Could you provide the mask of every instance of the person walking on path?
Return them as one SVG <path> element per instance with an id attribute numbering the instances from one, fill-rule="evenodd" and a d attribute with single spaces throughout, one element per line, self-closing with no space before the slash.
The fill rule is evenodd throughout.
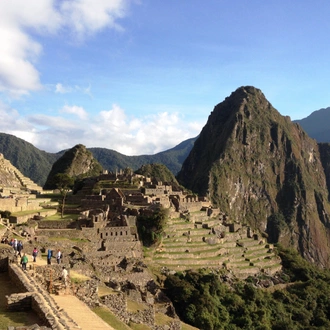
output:
<path id="1" fill-rule="evenodd" d="M 57 263 L 60 264 L 61 262 L 62 256 L 62 254 L 59 248 L 56 255 L 56 257 Z"/>
<path id="2" fill-rule="evenodd" d="M 66 270 L 65 266 L 63 266 L 61 275 L 62 277 L 62 279 L 65 285 L 65 287 L 67 287 L 67 283 L 68 273 L 67 268 Z"/>
<path id="3" fill-rule="evenodd" d="M 15 253 L 15 257 L 17 254 L 17 250 L 18 242 L 16 238 L 15 238 L 13 242 L 13 245 L 12 245 L 14 249 Z"/>
<path id="4" fill-rule="evenodd" d="M 51 265 L 52 251 L 53 250 L 48 249 L 47 258 L 47 264 L 50 265 Z"/>
<path id="5" fill-rule="evenodd" d="M 24 253 L 21 259 L 21 263 L 23 271 L 26 271 L 26 267 L 28 262 L 28 258 L 25 253 Z"/>
<path id="6" fill-rule="evenodd" d="M 22 257 L 21 252 L 23 248 L 23 244 L 22 241 L 18 241 L 17 248 L 17 250 L 19 257 Z"/>
<path id="7" fill-rule="evenodd" d="M 36 262 L 36 258 L 38 254 L 38 250 L 35 246 L 32 253 L 33 258 L 33 262 Z"/>

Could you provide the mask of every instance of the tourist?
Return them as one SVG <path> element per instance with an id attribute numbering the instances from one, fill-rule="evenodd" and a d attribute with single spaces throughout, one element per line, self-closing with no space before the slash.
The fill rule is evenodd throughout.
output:
<path id="1" fill-rule="evenodd" d="M 63 266 L 61 276 L 62 274 L 62 279 L 65 285 L 66 288 L 67 286 L 67 282 L 68 272 L 66 268 L 64 267 L 66 266 Z"/>
<path id="2" fill-rule="evenodd" d="M 33 262 L 36 262 L 36 258 L 38 254 L 38 249 L 35 247 L 34 247 L 32 255 L 33 257 Z"/>
<path id="3" fill-rule="evenodd" d="M 25 253 L 24 253 L 21 259 L 21 263 L 23 271 L 26 271 L 26 266 L 28 262 L 28 258 Z"/>
<path id="4" fill-rule="evenodd" d="M 17 252 L 19 256 L 20 258 L 21 256 L 21 252 L 23 248 L 23 244 L 22 241 L 18 241 L 17 246 Z"/>
<path id="5" fill-rule="evenodd" d="M 61 262 L 62 256 L 62 254 L 59 248 L 56 255 L 56 257 L 57 263 L 60 264 Z"/>
<path id="6" fill-rule="evenodd" d="M 15 253 L 16 256 L 17 254 L 17 250 L 18 242 L 16 238 L 15 238 L 13 242 L 13 245 L 12 245 L 14 249 Z"/>
<path id="7" fill-rule="evenodd" d="M 53 250 L 48 249 L 47 258 L 47 264 L 50 265 L 51 265 L 52 251 Z"/>

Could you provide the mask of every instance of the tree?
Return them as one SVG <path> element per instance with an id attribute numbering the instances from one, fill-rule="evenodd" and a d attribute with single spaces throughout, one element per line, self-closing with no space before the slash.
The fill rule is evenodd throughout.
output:
<path id="1" fill-rule="evenodd" d="M 67 174 L 63 173 L 59 173 L 55 175 L 54 180 L 57 187 L 60 191 L 60 193 L 62 197 L 62 202 L 60 207 L 61 211 L 61 218 L 65 217 L 64 216 L 65 201 L 66 199 L 67 194 L 73 187 L 74 183 L 74 179 Z"/>

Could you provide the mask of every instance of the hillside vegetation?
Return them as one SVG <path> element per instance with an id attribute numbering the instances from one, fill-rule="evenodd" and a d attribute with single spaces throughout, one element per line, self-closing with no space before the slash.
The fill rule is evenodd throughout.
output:
<path id="1" fill-rule="evenodd" d="M 310 264 L 301 258 L 296 251 L 280 249 L 280 254 L 284 268 L 283 272 L 278 279 L 281 284 L 266 288 L 259 285 L 269 283 L 266 277 L 262 278 L 249 278 L 245 281 L 234 282 L 230 285 L 219 278 L 216 274 L 190 271 L 183 273 L 178 273 L 168 276 L 165 282 L 166 293 L 172 301 L 178 314 L 182 320 L 203 330 L 226 329 L 272 330 L 295 329 L 330 329 L 330 298 L 328 294 L 330 287 L 330 274 L 328 270 L 321 270 Z"/>
<path id="2" fill-rule="evenodd" d="M 171 183 L 178 184 L 178 183 L 174 175 L 165 165 L 161 164 L 146 164 L 136 171 L 135 172 L 135 173 L 143 175 L 143 176 L 155 179 L 157 181 Z"/>
<path id="3" fill-rule="evenodd" d="M 56 154 L 48 153 L 44 151 L 38 149 L 31 144 L 21 139 L 9 134 L 0 133 L 0 152 L 4 155 L 5 159 L 9 160 L 13 165 L 21 171 L 24 175 L 40 185 L 43 185 L 45 182 L 49 173 L 53 163 L 59 158 L 60 154 Z"/>
<path id="4" fill-rule="evenodd" d="M 81 145 L 77 145 L 64 153 L 53 165 L 45 184 L 44 189 L 57 189 L 56 178 L 57 174 L 64 174 L 73 179 L 81 179 L 85 177 L 90 177 L 100 175 L 102 172 L 102 166 L 98 162 L 93 156 L 91 152 L 87 150 L 85 146 Z"/>
<path id="5" fill-rule="evenodd" d="M 57 153 L 50 153 L 40 150 L 31 144 L 10 134 L 0 133 L 0 153 L 16 167 L 26 176 L 41 186 L 45 185 L 48 176 L 55 161 L 64 154 L 65 150 L 60 151 Z M 94 157 L 101 165 L 105 169 L 109 171 L 114 172 L 121 169 L 130 168 L 135 171 L 141 167 L 142 165 L 156 163 L 164 164 L 175 176 L 181 168 L 183 162 L 189 153 L 193 145 L 196 138 L 191 138 L 168 150 L 153 155 L 127 156 L 113 150 L 104 148 L 86 148 L 93 153 Z"/>

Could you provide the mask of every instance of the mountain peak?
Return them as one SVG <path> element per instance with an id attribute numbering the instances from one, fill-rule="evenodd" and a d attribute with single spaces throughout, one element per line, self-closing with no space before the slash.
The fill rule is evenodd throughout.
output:
<path id="1" fill-rule="evenodd" d="M 91 152 L 82 144 L 79 144 L 68 150 L 54 163 L 50 172 L 47 179 L 44 189 L 55 189 L 56 187 L 54 180 L 55 176 L 60 173 L 64 173 L 74 178 L 82 178 L 80 177 L 99 175 L 102 171 L 102 167 L 99 163 L 93 156 Z"/>
<path id="2" fill-rule="evenodd" d="M 250 86 L 239 88 L 214 108 L 177 177 L 180 184 L 201 195 L 207 195 L 215 206 L 219 207 L 231 220 L 247 224 L 268 234 L 271 242 L 280 242 L 288 245 L 292 243 L 307 259 L 315 261 L 321 265 L 330 265 L 330 249 L 323 249 L 321 245 L 327 245 L 327 228 L 330 222 L 330 208 L 324 170 L 319 155 L 319 149 L 317 143 L 306 135 L 300 126 L 293 124 L 288 117 L 283 117 L 269 102 L 260 90 Z M 322 227 L 326 234 L 317 238 L 309 236 L 311 231 L 317 227 Z M 319 244 L 318 248 L 309 248 Z"/>

